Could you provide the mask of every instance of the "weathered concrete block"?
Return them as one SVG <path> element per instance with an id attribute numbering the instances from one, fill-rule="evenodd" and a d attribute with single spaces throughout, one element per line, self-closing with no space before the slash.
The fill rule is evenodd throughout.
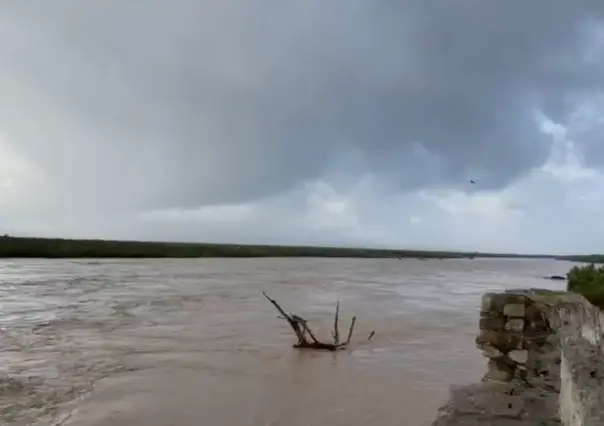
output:
<path id="1" fill-rule="evenodd" d="M 525 322 L 523 319 L 515 318 L 507 321 L 505 325 L 505 329 L 508 331 L 518 332 L 519 333 L 523 331 L 524 330 Z"/>
<path id="2" fill-rule="evenodd" d="M 519 318 L 525 318 L 526 308 L 524 304 L 519 304 L 513 303 L 515 304 L 506 304 L 503 308 L 503 313 L 505 316 Z"/>

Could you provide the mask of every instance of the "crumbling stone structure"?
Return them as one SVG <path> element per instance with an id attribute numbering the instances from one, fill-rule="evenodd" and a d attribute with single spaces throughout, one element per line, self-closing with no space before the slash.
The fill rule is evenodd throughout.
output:
<path id="1" fill-rule="evenodd" d="M 483 380 L 492 381 L 509 382 L 515 379 L 523 381 L 541 378 L 548 373 L 548 366 L 553 362 L 559 365 L 560 361 L 559 350 L 559 339 L 556 333 L 552 328 L 542 306 L 528 295 L 517 292 L 501 293 L 502 294 L 487 293 L 483 297 L 480 315 L 480 331 L 476 341 L 477 345 L 489 360 L 487 373 Z"/>
<path id="2" fill-rule="evenodd" d="M 440 411 L 434 426 L 473 425 L 528 426 L 533 425 L 604 426 L 604 335 L 604 314 L 580 295 L 537 289 L 529 289 L 485 294 L 482 301 L 479 332 L 476 342 L 488 360 L 487 372 L 480 384 L 453 388 L 450 400 Z"/>

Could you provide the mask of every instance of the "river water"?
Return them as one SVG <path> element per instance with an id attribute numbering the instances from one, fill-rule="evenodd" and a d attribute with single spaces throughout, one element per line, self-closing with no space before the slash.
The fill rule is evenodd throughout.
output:
<path id="1" fill-rule="evenodd" d="M 485 371 L 485 361 L 475 347 L 480 296 L 485 291 L 522 287 L 562 288 L 565 284 L 544 280 L 541 276 L 566 273 L 571 263 L 547 260 L 431 260 L 291 259 L 114 260 L 0 260 L 0 425 L 157 426 L 208 426 L 429 425 L 436 415 L 436 410 L 447 398 L 449 385 L 477 382 Z M 294 334 L 262 295 L 264 290 L 286 309 L 307 318 L 317 336 L 329 341 L 336 301 L 340 299 L 343 335 L 353 315 L 358 317 L 350 349 L 336 354 L 292 349 Z M 376 336 L 366 340 L 372 329 Z"/>

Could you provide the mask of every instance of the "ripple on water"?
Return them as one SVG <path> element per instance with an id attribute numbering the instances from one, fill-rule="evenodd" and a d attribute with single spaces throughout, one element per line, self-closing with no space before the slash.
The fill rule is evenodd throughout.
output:
<path id="1" fill-rule="evenodd" d="M 447 384 L 475 380 L 482 374 L 483 363 L 474 347 L 477 302 L 484 291 L 515 287 L 559 285 L 535 277 L 564 273 L 569 265 L 563 262 L 438 261 L 321 259 L 192 259 L 188 260 L 143 260 L 63 261 L 16 260 L 0 262 L 0 423 L 14 426 L 44 424 L 59 420 L 75 406 L 82 408 L 81 396 L 88 394 L 104 416 L 118 405 L 124 418 L 151 426 L 157 419 L 146 414 L 154 407 L 162 407 L 162 415 L 178 420 L 180 425 L 193 424 L 203 416 L 211 424 L 249 424 L 249 416 L 236 420 L 214 408 L 236 404 L 238 412 L 254 411 L 255 424 L 383 424 L 399 424 L 402 417 L 410 425 L 426 424 L 445 395 Z M 318 335 L 329 340 L 336 300 L 342 303 L 342 328 L 347 327 L 353 314 L 359 316 L 351 350 L 340 355 L 292 351 L 293 334 L 260 293 L 266 291 L 286 307 L 307 317 Z M 101 380 L 121 374 L 124 379 L 116 387 L 106 386 L 113 399 L 96 399 L 94 390 Z M 135 423 L 102 416 L 81 418 L 73 424 L 122 426 Z M 176 387 L 165 393 L 166 377 L 182 377 L 195 399 Z M 135 396 L 136 404 L 118 404 L 129 395 Z M 365 339 L 374 328 L 377 332 L 370 342 Z M 181 401 L 188 401 L 185 418 Z M 211 382 L 215 393 L 207 391 Z"/>

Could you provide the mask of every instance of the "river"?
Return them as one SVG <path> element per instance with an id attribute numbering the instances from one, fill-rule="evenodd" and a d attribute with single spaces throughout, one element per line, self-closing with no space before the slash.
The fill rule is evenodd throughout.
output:
<path id="1" fill-rule="evenodd" d="M 475 347 L 480 297 L 484 291 L 523 287 L 563 288 L 565 283 L 543 280 L 544 275 L 564 274 L 572 264 L 562 261 L 487 259 L 461 260 L 268 259 L 76 260 L 0 260 L 0 424 L 9 426 L 50 425 L 95 426 L 246 426 L 429 425 L 447 396 L 449 385 L 477 382 L 485 371 L 485 361 Z M 292 350 L 293 333 L 262 294 L 264 290 L 285 308 L 306 318 L 318 336 L 329 340 L 336 301 L 340 299 L 342 334 L 346 334 L 352 315 L 358 316 L 350 349 L 335 353 Z M 367 338 L 372 329 L 376 334 L 369 342 Z"/>

